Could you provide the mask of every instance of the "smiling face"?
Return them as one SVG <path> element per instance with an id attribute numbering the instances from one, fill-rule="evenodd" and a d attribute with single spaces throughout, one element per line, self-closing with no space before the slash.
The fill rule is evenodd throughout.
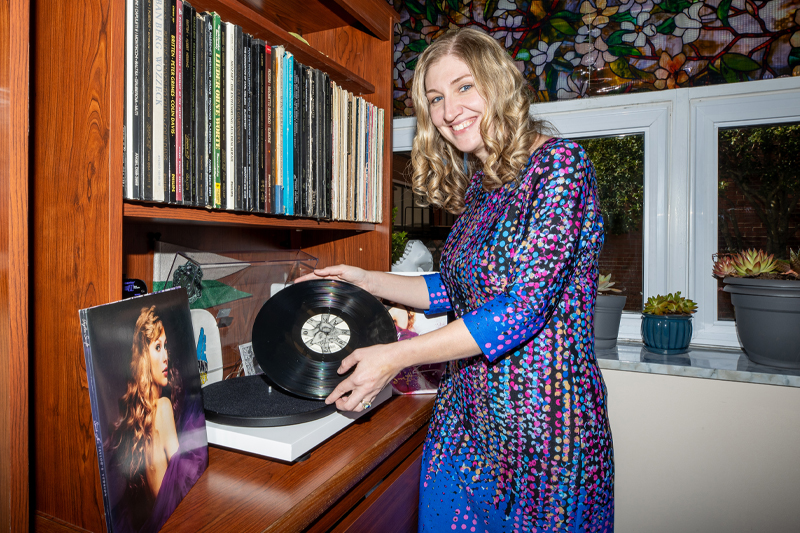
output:
<path id="1" fill-rule="evenodd" d="M 162 329 L 160 336 L 155 339 L 149 344 L 148 349 L 150 358 L 151 374 L 152 380 L 154 384 L 161 388 L 167 387 L 168 381 L 168 354 L 166 346 L 166 335 Z"/>
<path id="2" fill-rule="evenodd" d="M 484 162 L 488 154 L 480 129 L 480 123 L 486 107 L 486 102 L 476 89 L 473 77 L 467 64 L 453 55 L 447 55 L 429 66 L 425 79 L 425 89 L 431 121 L 443 137 L 461 151 L 473 154 Z"/>

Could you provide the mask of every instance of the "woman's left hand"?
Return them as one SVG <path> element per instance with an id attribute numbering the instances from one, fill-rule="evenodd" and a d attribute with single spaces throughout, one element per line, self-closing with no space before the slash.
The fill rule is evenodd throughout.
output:
<path id="1" fill-rule="evenodd" d="M 338 410 L 359 412 L 365 410 L 364 405 L 372 402 L 378 394 L 402 369 L 397 367 L 397 357 L 392 356 L 398 343 L 383 345 L 376 345 L 355 350 L 341 362 L 338 372 L 342 375 L 355 366 L 353 373 L 341 382 L 325 400 L 327 404 L 335 403 Z"/>

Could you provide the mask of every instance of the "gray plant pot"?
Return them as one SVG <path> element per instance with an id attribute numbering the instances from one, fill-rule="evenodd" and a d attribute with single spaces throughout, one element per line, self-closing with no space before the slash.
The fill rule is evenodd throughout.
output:
<path id="1" fill-rule="evenodd" d="M 626 296 L 622 295 L 612 295 L 598 294 L 596 299 L 594 319 L 595 348 L 600 350 L 611 349 L 616 347 L 622 311 L 626 301 Z"/>
<path id="2" fill-rule="evenodd" d="M 730 293 L 735 315 L 737 332 L 743 348 L 749 358 L 754 362 L 776 367 L 800 369 L 800 281 L 726 277 L 724 291 Z"/>

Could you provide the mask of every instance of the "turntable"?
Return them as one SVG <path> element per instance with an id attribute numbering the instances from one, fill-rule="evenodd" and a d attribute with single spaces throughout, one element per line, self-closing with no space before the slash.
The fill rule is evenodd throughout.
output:
<path id="1" fill-rule="evenodd" d="M 207 384 L 203 390 L 209 443 L 287 461 L 295 460 L 369 411 L 357 413 L 338 412 L 333 405 L 325 405 L 324 399 L 346 375 L 339 375 L 336 371 L 344 358 L 360 347 L 393 342 L 396 338 L 393 322 L 383 304 L 370 294 L 351 284 L 329 280 L 318 280 L 285 286 L 297 269 L 290 260 L 284 264 L 261 263 L 251 256 L 244 260 L 229 259 L 219 254 L 214 265 L 197 264 L 186 267 L 227 274 L 215 278 L 215 283 L 228 286 L 244 297 L 208 309 L 213 315 L 226 317 L 224 322 L 218 320 L 223 353 L 231 351 L 252 339 L 252 350 L 264 374 L 223 380 Z M 373 402 L 373 407 L 389 398 L 392 390 L 388 386 Z M 274 273 L 288 269 L 282 276 Z"/>

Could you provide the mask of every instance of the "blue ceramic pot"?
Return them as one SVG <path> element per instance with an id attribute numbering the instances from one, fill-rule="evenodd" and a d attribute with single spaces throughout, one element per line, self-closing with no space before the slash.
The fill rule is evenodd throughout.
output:
<path id="1" fill-rule="evenodd" d="M 686 353 L 692 337 L 692 315 L 665 315 L 661 316 L 643 313 L 642 317 L 641 330 L 643 341 L 648 350 L 656 353 L 668 355 Z"/>

